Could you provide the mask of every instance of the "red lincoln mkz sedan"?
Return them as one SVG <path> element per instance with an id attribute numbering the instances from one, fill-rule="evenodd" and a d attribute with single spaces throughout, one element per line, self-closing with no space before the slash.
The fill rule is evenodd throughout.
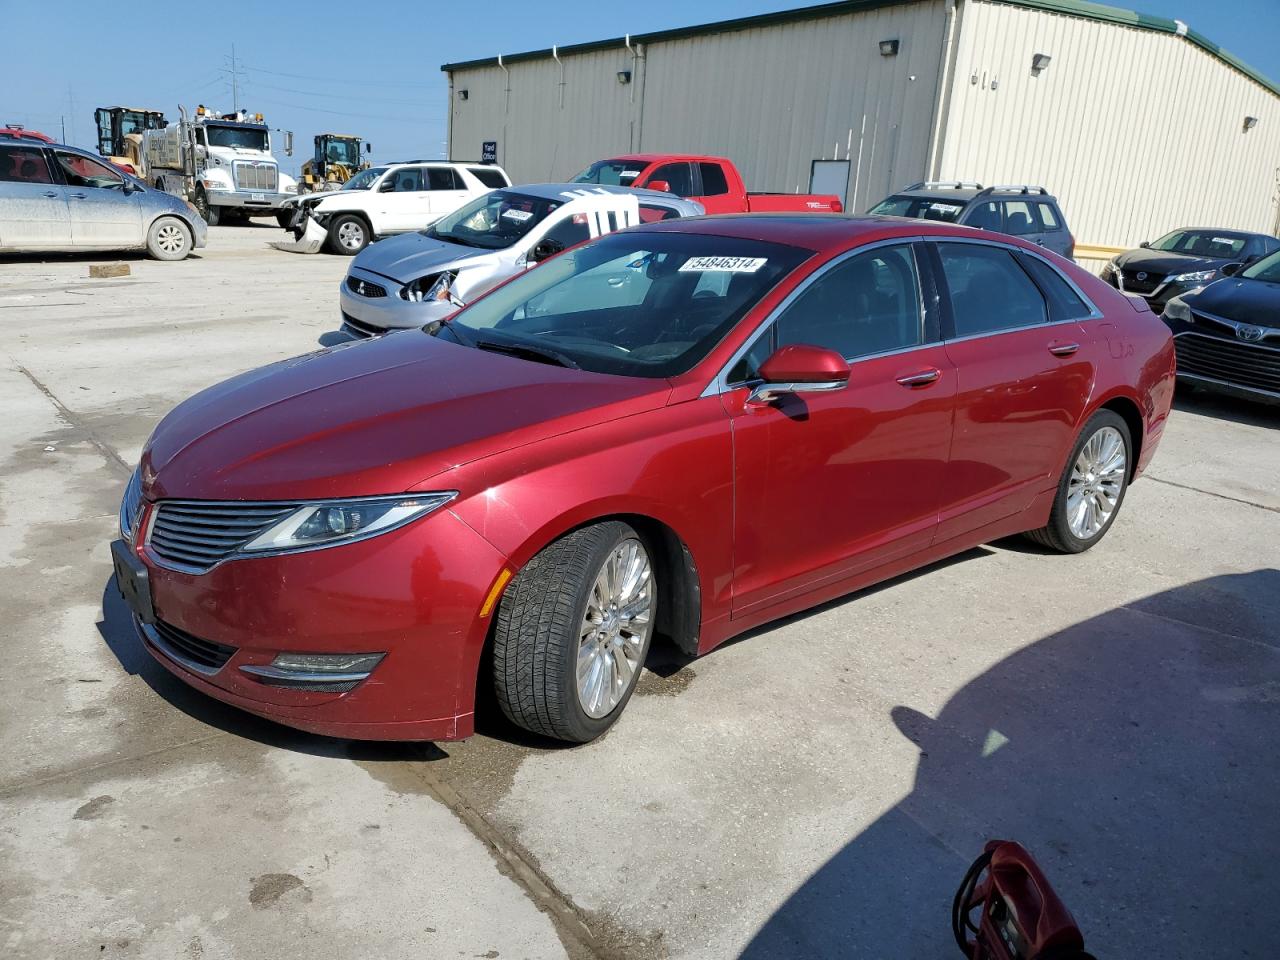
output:
<path id="1" fill-rule="evenodd" d="M 359 739 L 452 739 L 471 735 L 478 688 L 491 683 L 509 719 L 532 731 L 574 742 L 602 734 L 625 708 L 655 632 L 692 654 L 705 653 L 739 632 L 993 539 L 1022 532 L 1063 553 L 1087 550 L 1105 534 L 1157 445 L 1170 407 L 1175 370 L 1169 331 L 1147 308 L 1052 254 L 1009 237 L 921 221 L 810 215 L 674 220 L 627 230 L 574 249 L 510 281 L 440 324 L 280 362 L 217 385 L 180 405 L 154 431 L 124 498 L 114 569 L 150 652 L 180 679 L 214 697 L 303 730 Z"/>

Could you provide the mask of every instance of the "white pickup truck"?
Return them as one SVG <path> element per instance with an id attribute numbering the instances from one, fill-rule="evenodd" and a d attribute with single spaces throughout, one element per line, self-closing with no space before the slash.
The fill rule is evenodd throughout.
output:
<path id="1" fill-rule="evenodd" d="M 322 241 L 332 253 L 355 256 L 376 238 L 423 229 L 489 190 L 510 186 L 511 180 L 500 166 L 444 162 L 413 161 L 375 166 L 352 177 L 340 190 L 294 197 L 283 208 L 291 214 L 287 226 L 299 241 Z M 314 243 L 311 252 L 317 252 L 321 243 Z"/>

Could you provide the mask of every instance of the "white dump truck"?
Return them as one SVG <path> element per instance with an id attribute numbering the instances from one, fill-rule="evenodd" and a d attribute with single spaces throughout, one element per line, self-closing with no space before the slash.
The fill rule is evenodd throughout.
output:
<path id="1" fill-rule="evenodd" d="M 297 180 L 281 171 L 272 151 L 272 132 L 260 114 L 220 114 L 200 106 L 192 118 L 180 107 L 180 119 L 161 128 L 142 132 L 142 179 L 156 187 L 191 201 L 211 227 L 228 218 L 271 215 L 282 221 L 281 204 L 297 195 Z M 285 155 L 292 155 L 292 131 L 277 131 L 283 134 Z"/>

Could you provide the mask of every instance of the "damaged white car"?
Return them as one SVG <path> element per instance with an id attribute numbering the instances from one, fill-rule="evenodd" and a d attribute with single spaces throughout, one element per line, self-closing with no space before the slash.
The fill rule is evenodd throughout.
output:
<path id="1" fill-rule="evenodd" d="M 613 186 L 555 183 L 496 190 L 478 198 L 423 231 L 385 240 L 366 250 L 354 260 L 340 286 L 342 331 L 356 338 L 377 336 L 392 330 L 420 327 L 445 317 L 509 277 L 583 241 L 643 222 L 700 215 L 705 211 L 699 203 L 666 193 Z"/>
<path id="2" fill-rule="evenodd" d="M 293 252 L 314 253 L 323 248 L 340 255 L 354 256 L 376 239 L 422 229 L 491 189 L 510 186 L 510 179 L 502 168 L 494 165 L 417 161 L 382 165 L 360 172 L 336 191 L 302 195 L 288 200 L 282 207 L 282 215 L 289 214 L 288 227 L 297 242 L 274 245 Z"/>

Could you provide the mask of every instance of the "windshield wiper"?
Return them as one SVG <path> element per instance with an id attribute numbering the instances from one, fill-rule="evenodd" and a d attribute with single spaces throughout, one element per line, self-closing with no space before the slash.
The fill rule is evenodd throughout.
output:
<path id="1" fill-rule="evenodd" d="M 565 354 L 545 347 L 527 344 L 503 343 L 487 340 L 477 340 L 474 346 L 478 349 L 501 353 L 532 360 L 536 362 L 547 362 L 573 369 L 580 369 L 580 365 Z"/>

